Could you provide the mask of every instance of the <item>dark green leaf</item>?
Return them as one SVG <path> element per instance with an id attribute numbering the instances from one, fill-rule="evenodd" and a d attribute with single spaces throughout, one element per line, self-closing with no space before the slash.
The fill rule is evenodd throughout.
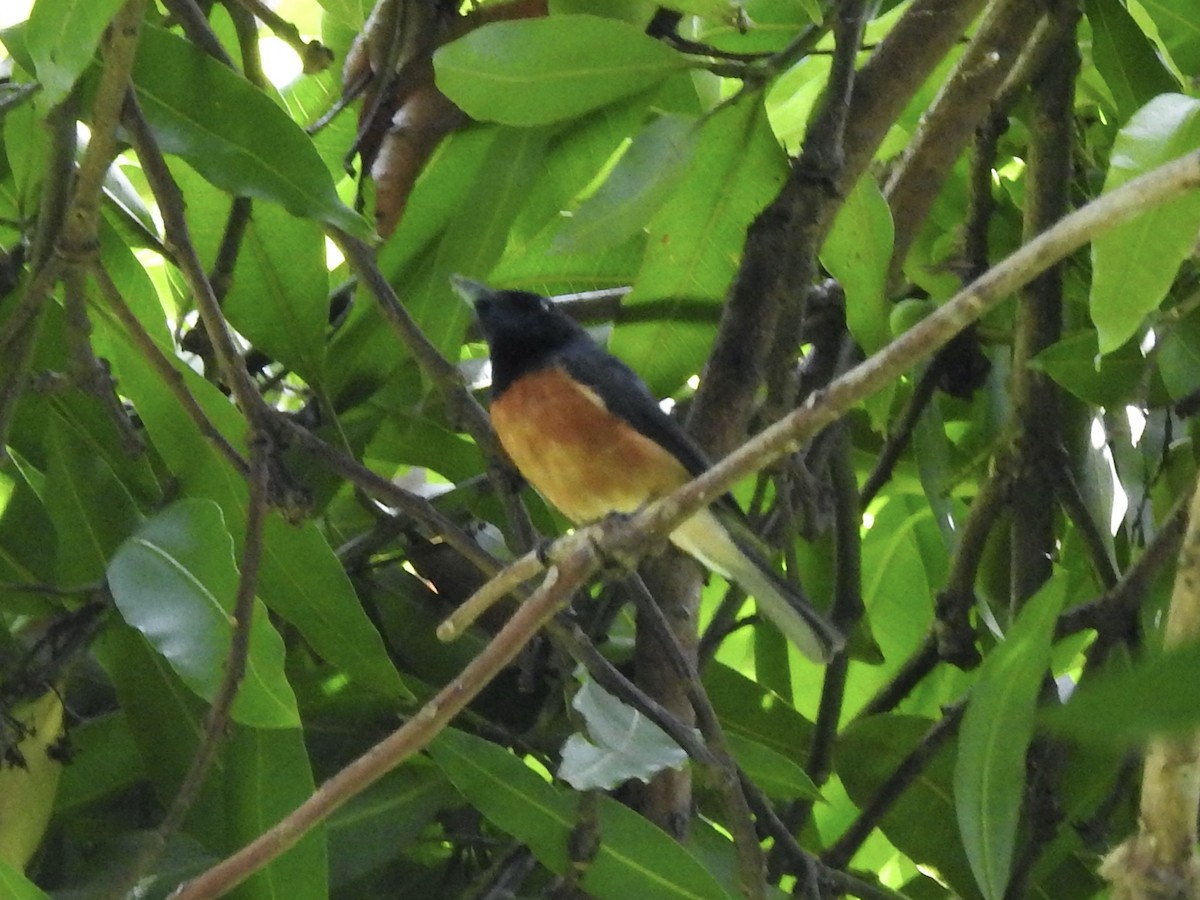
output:
<path id="1" fill-rule="evenodd" d="M 953 791 L 954 751 L 952 745 L 947 745 L 934 755 L 911 785 L 883 815 L 879 825 L 887 839 L 915 863 L 935 869 L 957 896 L 972 900 L 980 896 L 964 853 L 955 820 Z M 909 715 L 887 714 L 859 719 L 847 726 L 838 747 L 837 771 L 851 799 L 862 809 L 870 803 L 903 761 L 918 745 L 934 724 L 933 720 Z"/>
<path id="2" fill-rule="evenodd" d="M 33 59 L 38 79 L 43 87 L 37 103 L 47 110 L 64 99 L 91 61 L 107 25 L 123 4 L 122 0 L 39 0 L 31 11 L 26 32 L 27 49 Z"/>
<path id="3" fill-rule="evenodd" d="M 331 817 L 328 823 L 331 883 L 337 887 L 365 874 L 394 859 L 410 847 L 443 808 L 455 802 L 457 794 L 443 775 L 426 761 L 414 760 L 393 771 L 362 793 L 352 798 Z"/>
<path id="4" fill-rule="evenodd" d="M 1030 366 L 1044 371 L 1059 384 L 1084 401 L 1099 406 L 1114 408 L 1130 401 L 1145 371 L 1146 363 L 1135 342 L 1128 341 L 1115 351 L 1105 356 L 1100 356 L 1097 334 L 1090 329 L 1064 338 L 1041 352 L 1030 362 Z"/>
<path id="5" fill-rule="evenodd" d="M 64 585 L 86 584 L 99 579 L 115 549 L 139 523 L 141 516 L 133 499 L 93 443 L 94 433 L 79 430 L 57 413 L 51 413 L 49 434 L 50 466 L 47 475 L 47 507 L 59 535 L 58 575 Z"/>
<path id="6" fill-rule="evenodd" d="M 222 679 L 234 624 L 232 615 L 238 578 L 233 556 L 233 545 L 218 507 L 210 501 L 182 500 L 150 519 L 120 547 L 108 566 L 107 579 L 116 604 L 124 619 L 139 630 L 199 696 L 211 701 Z M 283 644 L 260 604 L 256 603 L 245 676 L 231 712 L 236 721 L 266 727 L 295 727 L 299 722 L 295 699 L 283 671 Z"/>
<path id="7" fill-rule="evenodd" d="M 1090 301 L 1091 315 L 1099 334 L 1100 352 L 1111 353 L 1135 334 L 1146 314 L 1158 308 L 1182 261 L 1191 253 L 1200 225 L 1200 195 L 1190 192 L 1099 236 L 1093 243 L 1093 280 Z M 1130 179 L 1200 147 L 1200 101 L 1177 94 L 1160 95 L 1136 113 L 1119 134 L 1113 148 L 1105 190 L 1113 190 Z"/>
<path id="8" fill-rule="evenodd" d="M 413 695 L 401 681 L 376 628 L 365 614 L 345 571 L 324 537 L 313 522 L 292 525 L 273 515 L 267 519 L 259 593 L 270 609 L 294 625 L 322 658 L 339 667 L 353 679 L 387 697 L 411 699 Z"/>
<path id="9" fill-rule="evenodd" d="M 224 783 L 229 843 L 239 847 L 262 834 L 311 796 L 315 786 L 302 731 L 295 729 L 257 729 L 236 727 L 226 750 Z M 254 873 L 239 890 L 265 898 L 288 897 L 302 898 L 312 893 L 314 885 L 324 885 L 328 882 L 325 826 L 319 824 L 306 832 L 299 842 L 264 868 Z"/>
<path id="10" fill-rule="evenodd" d="M 433 58 L 439 88 L 473 119 L 520 126 L 541 125 L 573 117 L 650 88 L 688 64 L 684 57 L 631 24 L 583 14 L 490 23 L 439 49 Z"/>
<path id="11" fill-rule="evenodd" d="M 1108 671 L 1081 687 L 1065 706 L 1044 712 L 1042 718 L 1046 725 L 1064 734 L 1093 744 L 1124 746 L 1134 744 L 1156 734 L 1178 733 L 1195 726 L 1200 720 L 1200 699 L 1194 691 L 1181 690 L 1179 686 L 1194 683 L 1200 670 L 1200 643 L 1154 654 L 1124 671 Z"/>
<path id="12" fill-rule="evenodd" d="M 369 223 L 340 202 L 330 174 L 306 134 L 268 96 L 188 42 L 169 32 L 147 26 L 143 30 L 133 75 L 138 100 L 163 150 L 179 155 L 216 186 L 232 194 L 272 200 L 297 216 L 317 219 L 365 239 L 373 235 Z"/>
<path id="13" fill-rule="evenodd" d="M 1085 0 L 1084 8 L 1092 29 L 1094 62 L 1112 93 L 1120 120 L 1127 120 L 1141 107 L 1160 94 L 1178 90 L 1179 84 L 1158 58 L 1151 43 L 1122 3 L 1109 0 Z"/>
<path id="14" fill-rule="evenodd" d="M 732 755 L 747 777 L 762 789 L 770 797 L 777 800 L 821 799 L 821 792 L 793 756 L 782 754 L 740 734 L 731 733 L 727 736 Z"/>
<path id="15" fill-rule="evenodd" d="M 786 172 L 786 158 L 774 137 L 761 106 L 749 99 L 718 111 L 703 125 L 692 165 L 673 197 L 651 220 L 645 256 L 632 293 L 623 302 L 622 315 L 610 344 L 615 353 L 630 362 L 658 393 L 673 393 L 688 376 L 697 373 L 710 347 L 716 317 L 702 322 L 675 319 L 672 313 L 686 309 L 688 303 L 710 305 L 717 312 L 736 270 L 747 227 L 781 186 Z M 652 320 L 642 321 L 638 315 L 640 306 L 660 303 L 665 307 Z"/>
<path id="16" fill-rule="evenodd" d="M 1002 900 L 1009 880 L 1025 783 L 1026 752 L 1033 733 L 1037 697 L 1049 663 L 1054 623 L 1066 597 L 1064 581 L 1052 578 L 1025 606 L 1004 639 L 984 660 L 959 732 L 959 746 L 954 779 L 956 812 L 963 843 L 979 888 L 987 900 Z"/>

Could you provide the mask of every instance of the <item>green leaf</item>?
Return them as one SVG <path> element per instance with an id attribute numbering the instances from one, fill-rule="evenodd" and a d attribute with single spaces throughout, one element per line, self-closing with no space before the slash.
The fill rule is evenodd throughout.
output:
<path id="1" fill-rule="evenodd" d="M 772 133 L 765 113 L 758 102 L 744 101 L 721 109 L 703 124 L 691 167 L 671 200 L 651 219 L 645 256 L 632 293 L 623 301 L 620 319 L 610 342 L 613 352 L 635 365 L 642 377 L 660 394 L 673 393 L 687 377 L 698 372 L 709 350 L 721 304 L 736 271 L 747 226 L 779 190 L 786 175 L 786 159 Z M 709 317 L 695 314 L 703 310 L 712 311 Z"/>
<path id="2" fill-rule="evenodd" d="M 1099 236 L 1092 244 L 1093 278 L 1090 302 L 1091 317 L 1098 330 L 1100 352 L 1107 354 L 1117 349 L 1135 334 L 1145 315 L 1157 309 L 1170 286 L 1181 263 L 1191 253 L 1200 225 L 1200 194 L 1191 191 Z M 1134 177 L 1200 147 L 1200 101 L 1178 94 L 1160 95 L 1136 113 L 1119 134 L 1113 147 L 1105 191 L 1111 191 Z"/>
<path id="3" fill-rule="evenodd" d="M 263 563 L 259 581 L 259 594 L 268 607 L 298 629 L 317 654 L 363 685 L 387 697 L 412 700 L 414 696 L 402 682 L 374 625 L 366 615 L 347 574 L 327 541 L 313 522 L 291 525 L 275 514 L 267 519 L 264 537 Z"/>
<path id="4" fill-rule="evenodd" d="M 1097 333 L 1089 329 L 1067 337 L 1037 354 L 1029 363 L 1031 367 L 1045 372 L 1059 384 L 1084 401 L 1094 405 L 1112 408 L 1131 401 L 1146 369 L 1146 361 L 1134 341 L 1129 341 L 1107 356 L 1100 356 Z"/>
<path id="5" fill-rule="evenodd" d="M 224 753 L 226 818 L 229 843 L 239 847 L 259 836 L 292 812 L 313 793 L 315 786 L 303 733 L 298 729 L 257 729 L 237 727 Z M 325 826 L 321 824 L 307 831 L 298 843 L 263 869 L 256 872 L 239 889 L 248 895 L 267 898 L 290 897 L 301 898 L 314 894 L 314 886 L 328 884 L 328 868 Z"/>
<path id="6" fill-rule="evenodd" d="M 374 231 L 364 218 L 346 207 L 338 198 L 331 175 L 307 135 L 267 95 L 187 41 L 167 31 L 148 26 L 143 29 L 133 74 L 135 89 L 140 105 L 163 151 L 181 156 L 212 184 L 232 194 L 271 200 L 298 216 L 316 219 L 368 240 Z"/>
<path id="7" fill-rule="evenodd" d="M 655 86 L 672 73 L 687 66 L 686 58 L 629 23 L 587 15 L 567 15 L 492 23 L 476 29 L 456 41 L 440 48 L 433 57 L 438 87 L 473 119 L 519 126 L 541 125 L 571 118 Z"/>
<path id="8" fill-rule="evenodd" d="M 1081 686 L 1065 706 L 1045 711 L 1040 719 L 1048 726 L 1059 732 L 1094 745 L 1129 746 L 1157 734 L 1175 734 L 1195 727 L 1200 721 L 1200 698 L 1194 691 L 1180 690 L 1178 686 L 1194 683 L 1200 670 L 1200 642 L 1157 653 L 1123 671 L 1108 671 Z"/>
<path id="9" fill-rule="evenodd" d="M 1181 400 L 1200 388 L 1200 311 L 1194 310 L 1166 330 L 1157 347 L 1157 362 L 1163 383 L 1172 400 Z"/>
<path id="10" fill-rule="evenodd" d="M 641 233 L 651 216 L 668 200 L 685 176 L 698 142 L 700 131 L 691 117 L 668 114 L 659 117 L 637 135 L 598 190 L 584 201 L 566 222 L 555 238 L 551 248 L 556 252 L 597 251 L 613 247 Z"/>
<path id="11" fill-rule="evenodd" d="M 865 353 L 872 354 L 890 341 L 889 318 L 891 305 L 886 295 L 886 285 L 894 238 L 894 227 L 889 207 L 873 175 L 869 172 L 861 178 L 840 209 L 820 254 L 820 261 L 838 281 L 845 291 L 847 326 Z"/>
<path id="12" fill-rule="evenodd" d="M 740 734 L 730 733 L 727 737 L 731 753 L 748 778 L 758 786 L 770 797 L 777 800 L 821 799 L 821 791 L 792 756 L 780 753 Z"/>
<path id="13" fill-rule="evenodd" d="M 430 755 L 472 805 L 495 825 L 527 845 L 543 864 L 557 875 L 565 872 L 570 863 L 566 847 L 575 823 L 574 799 L 556 789 L 509 752 L 486 741 L 447 729 L 430 745 Z M 585 869 L 579 884 L 583 890 L 603 900 L 678 898 L 723 898 L 729 896 L 687 850 L 643 817 L 605 796 L 597 797 L 599 843 L 596 854 Z"/>
<path id="14" fill-rule="evenodd" d="M 645 782 L 662 770 L 680 768 L 687 760 L 687 753 L 658 726 L 637 710 L 608 693 L 591 679 L 587 679 L 572 698 L 572 707 L 581 714 L 587 731 L 587 737 L 577 732 L 569 736 L 561 751 L 561 762 L 557 775 L 577 790 L 603 789 L 608 791 L 633 778 Z"/>
<path id="15" fill-rule="evenodd" d="M 424 760 L 411 760 L 347 802 L 332 815 L 328 823 L 332 885 L 341 885 L 366 874 L 392 860 L 418 840 L 423 830 L 432 823 L 443 808 L 462 801 L 441 772 Z"/>
<path id="16" fill-rule="evenodd" d="M 1122 3 L 1111 0 L 1085 0 L 1084 8 L 1092 30 L 1092 53 L 1096 66 L 1111 91 L 1120 119 L 1126 120 L 1157 95 L 1178 90 L 1179 85 L 1158 57 L 1151 43 Z"/>
<path id="17" fill-rule="evenodd" d="M 51 413 L 48 437 L 50 461 L 47 477 L 47 509 L 55 525 L 59 544 L 58 575 L 63 585 L 77 585 L 95 581 L 101 577 L 112 554 L 141 519 L 137 506 L 95 444 L 95 433 L 78 429 L 57 413 Z"/>
<path id="18" fill-rule="evenodd" d="M 312 386 L 323 382 L 325 343 L 329 305 L 324 236 L 317 223 L 294 217 L 272 203 L 256 204 L 244 236 L 231 286 L 222 304 L 231 324 L 252 344 L 304 378 Z"/>
<path id="19" fill-rule="evenodd" d="M 211 702 L 221 682 L 234 624 L 232 616 L 238 579 L 232 543 L 219 508 L 208 500 L 180 500 L 147 522 L 121 546 L 108 565 L 107 580 L 122 618 L 138 629 L 198 695 Z M 256 602 L 244 679 L 231 711 L 236 722 L 263 727 L 288 728 L 300 724 L 295 699 L 283 670 L 284 647 L 260 602 Z"/>
<path id="20" fill-rule="evenodd" d="M 43 88 L 37 100 L 39 108 L 48 109 L 63 100 L 91 62 L 107 25 L 123 4 L 122 0 L 38 0 L 31 11 L 26 32 L 27 48 L 32 57 L 37 77 Z"/>
<path id="21" fill-rule="evenodd" d="M 948 741 L 923 767 L 920 774 L 882 815 L 879 826 L 889 841 L 917 864 L 935 869 L 950 888 L 953 895 L 972 900 L 979 897 L 955 822 L 953 789 L 954 745 Z M 911 715 L 885 714 L 856 719 L 847 725 L 838 746 L 837 772 L 851 800 L 860 808 L 865 808 L 877 795 L 912 751 L 916 749 L 934 724 L 934 720 Z M 942 888 L 939 897 L 947 896 L 946 889 Z"/>
<path id="22" fill-rule="evenodd" d="M 1138 0 L 1141 6 L 1155 23 L 1164 46 L 1180 71 L 1193 74 L 1200 71 L 1200 21 L 1197 17 L 1195 7 L 1191 0 Z"/>
<path id="23" fill-rule="evenodd" d="M 486 741 L 452 729 L 446 729 L 429 745 L 429 755 L 466 799 L 497 827 L 524 843 L 548 869 L 556 873 L 563 873 L 568 868 L 567 841 L 573 822 L 573 805 L 570 797 L 564 794 L 509 752 Z"/>
<path id="24" fill-rule="evenodd" d="M 5 861 L 0 860 L 0 893 L 11 900 L 50 900 L 49 896 L 42 891 L 34 884 L 26 878 L 22 872 Z"/>
<path id="25" fill-rule="evenodd" d="M 963 843 L 977 882 L 986 900 L 1002 900 L 1010 875 L 1025 782 L 1026 752 L 1033 733 L 1037 697 L 1049 663 L 1054 623 L 1065 599 L 1065 580 L 1053 577 L 1026 604 L 1004 640 L 985 658 L 960 728 L 954 783 L 956 812 Z"/>

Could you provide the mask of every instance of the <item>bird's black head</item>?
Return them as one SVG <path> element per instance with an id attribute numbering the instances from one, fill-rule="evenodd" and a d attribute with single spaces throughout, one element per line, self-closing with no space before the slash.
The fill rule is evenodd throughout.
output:
<path id="1" fill-rule="evenodd" d="M 524 373 L 548 364 L 555 353 L 578 339 L 590 340 L 583 328 L 544 297 L 524 291 L 494 290 L 481 283 L 455 275 L 451 279 L 455 292 L 473 304 L 491 352 L 494 387 L 499 390 Z"/>

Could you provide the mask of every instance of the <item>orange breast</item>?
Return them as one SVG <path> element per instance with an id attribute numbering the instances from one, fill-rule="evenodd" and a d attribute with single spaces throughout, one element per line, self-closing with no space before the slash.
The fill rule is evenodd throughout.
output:
<path id="1" fill-rule="evenodd" d="M 608 410 L 598 395 L 569 377 L 562 369 L 550 368 L 525 375 L 512 384 L 491 405 L 491 418 L 499 439 L 519 470 L 541 495 L 574 522 L 588 522 L 611 512 L 632 512 L 649 500 L 664 495 L 690 480 L 686 469 L 674 456 Z"/>

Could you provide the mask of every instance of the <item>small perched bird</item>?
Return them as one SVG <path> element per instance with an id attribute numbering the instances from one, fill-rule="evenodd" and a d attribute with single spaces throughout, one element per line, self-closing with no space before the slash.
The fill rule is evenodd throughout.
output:
<path id="1" fill-rule="evenodd" d="M 598 346 L 582 327 L 555 307 L 551 300 L 528 292 L 496 290 L 456 275 L 451 279 L 456 292 L 474 305 L 491 353 L 492 375 L 491 419 L 500 441 L 520 472 L 545 499 L 576 524 L 596 520 L 612 512 L 629 513 L 676 489 L 710 467 L 702 450 L 660 407 L 643 381 L 624 363 Z M 843 646 L 843 638 L 765 558 L 733 498 L 726 495 L 677 526 L 670 541 L 712 570 L 741 585 L 756 600 L 760 608 L 805 655 L 817 662 L 828 662 Z"/>

